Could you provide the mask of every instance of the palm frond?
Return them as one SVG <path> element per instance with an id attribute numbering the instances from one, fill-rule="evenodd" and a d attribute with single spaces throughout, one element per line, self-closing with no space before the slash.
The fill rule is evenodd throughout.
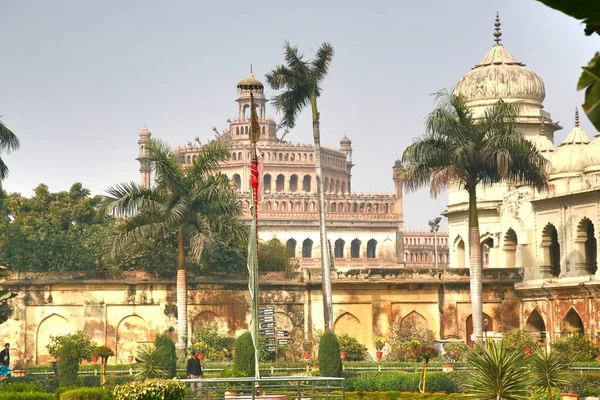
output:
<path id="1" fill-rule="evenodd" d="M 333 59 L 334 55 L 334 51 L 333 47 L 330 43 L 326 42 L 319 47 L 316 53 L 315 57 L 311 62 L 313 69 L 313 75 L 315 76 L 317 83 L 322 81 L 328 73 L 330 65 Z"/>
<path id="2" fill-rule="evenodd" d="M 283 92 L 273 98 L 273 104 L 276 110 L 283 114 L 281 121 L 282 125 L 290 129 L 295 127 L 297 118 L 301 111 L 310 103 L 310 90 L 307 84 L 295 87 L 294 89 Z"/>
<path id="3" fill-rule="evenodd" d="M 297 46 L 292 46 L 287 40 L 284 45 L 284 57 L 285 61 L 289 68 L 295 71 L 300 76 L 308 77 L 310 74 L 310 69 L 308 64 L 303 58 L 303 54 L 299 52 L 299 51 Z"/>
<path id="4" fill-rule="evenodd" d="M 149 160 L 155 173 L 155 177 L 156 185 L 164 188 L 175 196 L 185 191 L 185 184 L 183 181 L 184 176 L 182 170 L 182 166 L 168 144 L 160 139 L 152 138 L 146 148 L 146 153 Z"/>
<path id="5" fill-rule="evenodd" d="M 273 71 L 269 72 L 265 75 L 267 82 L 273 90 L 291 89 L 295 88 L 299 86 L 305 81 L 305 77 L 301 75 L 297 72 L 283 65 L 277 65 Z"/>
<path id="6" fill-rule="evenodd" d="M 4 162 L 0 156 L 0 181 L 1 181 L 7 178 L 9 173 L 9 170 L 7 166 Z"/>
<path id="7" fill-rule="evenodd" d="M 107 213 L 118 217 L 135 215 L 139 210 L 157 206 L 162 200 L 159 192 L 151 188 L 144 188 L 140 185 L 134 182 L 121 183 L 106 189 L 107 195 L 103 196 L 102 205 L 102 210 Z"/>
<path id="8" fill-rule="evenodd" d="M 196 182 L 204 180 L 210 175 L 219 170 L 219 164 L 230 159 L 230 148 L 228 144 L 223 141 L 215 140 L 203 146 L 198 155 L 184 173 L 185 177 L 189 180 L 189 184 L 187 186 L 193 187 Z"/>
<path id="9" fill-rule="evenodd" d="M 159 237 L 170 231 L 165 223 L 159 222 L 150 223 L 147 218 L 147 216 L 136 216 L 126 222 L 129 225 L 120 227 L 120 231 L 115 234 L 113 238 L 113 242 L 110 256 L 114 259 L 120 255 L 124 250 L 136 243 L 140 243 L 150 239 Z"/>
<path id="10" fill-rule="evenodd" d="M 18 150 L 20 147 L 20 142 L 18 138 L 11 130 L 6 127 L 2 121 L 0 121 L 0 151 L 5 151 L 9 152 Z"/>
<path id="11" fill-rule="evenodd" d="M 530 365 L 532 377 L 532 382 L 534 386 L 542 388 L 546 390 L 556 388 L 561 389 L 569 383 L 566 366 L 558 353 L 553 351 L 549 351 L 544 347 L 534 352 L 530 359 Z"/>

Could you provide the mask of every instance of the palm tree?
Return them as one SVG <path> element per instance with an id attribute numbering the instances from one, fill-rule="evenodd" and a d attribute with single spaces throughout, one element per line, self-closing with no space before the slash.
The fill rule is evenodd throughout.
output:
<path id="1" fill-rule="evenodd" d="M 130 244 L 171 233 L 176 233 L 178 249 L 177 274 L 178 348 L 186 348 L 188 335 L 187 300 L 186 254 L 190 254 L 195 260 L 200 261 L 204 251 L 214 245 L 216 235 L 228 235 L 239 238 L 243 236 L 245 230 L 236 218 L 240 213 L 240 207 L 227 176 L 218 171 L 219 163 L 229 159 L 229 148 L 220 141 L 213 141 L 203 147 L 198 156 L 190 165 L 186 166 L 179 162 L 177 153 L 173 152 L 167 144 L 153 138 L 146 148 L 147 156 L 155 172 L 155 185 L 150 188 L 144 188 L 135 183 L 124 183 L 108 188 L 104 201 L 107 212 L 116 216 L 129 217 L 122 221 L 113 243 L 113 254 L 117 254 Z"/>
<path id="2" fill-rule="evenodd" d="M 470 379 L 469 383 L 470 389 L 469 397 L 473 397 L 479 400 L 520 400 L 528 398 L 529 386 L 528 371 L 526 367 L 526 357 L 522 351 L 516 350 L 511 351 L 506 349 L 502 342 L 497 343 L 492 340 L 488 345 L 479 345 L 474 349 L 469 351 L 467 362 L 471 368 L 468 372 Z"/>
<path id="3" fill-rule="evenodd" d="M 9 129 L 0 121 L 0 198 L 2 198 L 2 181 L 7 178 L 9 171 L 7 166 L 2 159 L 1 154 L 4 150 L 5 151 L 9 152 L 18 150 L 20 146 L 20 142 L 16 135 Z"/>
<path id="4" fill-rule="evenodd" d="M 541 190 L 547 188 L 546 162 L 533 145 L 515 130 L 515 120 L 521 106 L 517 103 L 507 103 L 500 100 L 479 117 L 473 117 L 462 96 L 454 95 L 443 89 L 435 95 L 439 105 L 428 117 L 426 123 L 426 133 L 415 140 L 404 152 L 402 157 L 403 167 L 399 172 L 407 191 L 414 191 L 429 184 L 431 196 L 435 197 L 449 186 L 458 187 L 467 191 L 469 200 L 468 234 L 473 332 L 476 338 L 482 338 L 483 327 L 481 271 L 482 267 L 477 202 L 477 187 L 488 187 L 501 182 L 525 185 Z"/>
<path id="5" fill-rule="evenodd" d="M 568 383 L 566 371 L 566 367 L 561 357 L 557 352 L 549 351 L 545 348 L 541 348 L 534 352 L 530 359 L 530 368 L 533 378 L 533 385 L 546 390 L 548 400 L 552 400 L 552 390 L 555 388 L 560 389 Z"/>
<path id="6" fill-rule="evenodd" d="M 331 330 L 333 326 L 332 297 L 330 270 L 329 245 L 327 240 L 325 220 L 325 204 L 321 165 L 320 124 L 320 115 L 317 105 L 317 99 L 321 94 L 322 90 L 320 86 L 327 74 L 335 52 L 331 44 L 323 43 L 317 51 L 314 60 L 306 61 L 296 46 L 292 46 L 286 41 L 284 48 L 284 56 L 286 65 L 280 65 L 266 75 L 266 79 L 273 90 L 284 90 L 272 100 L 277 112 L 283 112 L 281 124 L 290 129 L 296 125 L 297 116 L 307 106 L 311 107 L 314 143 L 315 163 L 315 170 L 319 210 L 320 239 L 324 312 L 325 330 Z"/>

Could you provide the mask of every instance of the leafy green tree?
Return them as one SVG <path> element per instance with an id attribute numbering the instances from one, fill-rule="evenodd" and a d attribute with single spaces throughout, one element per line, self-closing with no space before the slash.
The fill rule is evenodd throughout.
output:
<path id="1" fill-rule="evenodd" d="M 9 290 L 3 290 L 0 286 L 0 324 L 4 323 L 12 314 L 12 310 L 8 302 L 12 298 L 16 297 L 17 293 L 12 292 Z M 4 267 L 0 265 L 0 283 L 3 282 L 5 277 L 9 275 L 9 271 Z"/>
<path id="2" fill-rule="evenodd" d="M 586 89 L 585 97 L 585 101 L 582 107 L 597 130 L 600 130 L 600 52 L 597 52 L 586 67 L 583 67 L 583 71 L 578 81 L 577 90 L 581 90 Z M 584 31 L 587 37 L 595 33 L 600 34 L 600 9 L 594 1 L 578 0 L 565 1 L 563 0 L 537 0 L 550 7 L 560 11 L 581 21 L 586 25 Z"/>
<path id="3" fill-rule="evenodd" d="M 177 235 L 177 298 L 178 320 L 178 348 L 186 349 L 188 338 L 187 277 L 186 254 L 190 254 L 197 262 L 201 261 L 204 250 L 214 248 L 216 234 L 238 236 L 243 236 L 246 232 L 237 218 L 242 210 L 227 176 L 219 171 L 219 163 L 226 161 L 230 155 L 228 146 L 221 141 L 213 141 L 204 146 L 196 159 L 189 165 L 182 165 L 178 159 L 178 154 L 165 143 L 153 138 L 146 148 L 146 153 L 155 173 L 155 185 L 150 188 L 144 188 L 136 183 L 124 183 L 108 188 L 105 203 L 106 210 L 111 215 L 126 217 L 119 225 L 120 233 L 115 236 L 113 250 L 117 254 L 132 243 L 137 243 L 173 232 Z"/>
<path id="4" fill-rule="evenodd" d="M 79 365 L 81 358 L 80 349 L 75 341 L 67 341 L 60 347 L 59 354 L 60 357 L 58 365 L 58 377 L 60 386 L 66 387 L 67 386 L 74 386 L 78 384 L 78 375 Z"/>
<path id="5" fill-rule="evenodd" d="M 245 332 L 238 337 L 235 344 L 234 357 L 234 369 L 243 373 L 247 376 L 255 376 L 255 356 L 253 340 L 250 332 Z"/>
<path id="6" fill-rule="evenodd" d="M 167 372 L 166 378 L 174 378 L 177 373 L 177 355 L 175 345 L 172 339 L 166 335 L 162 334 L 157 336 L 154 343 L 157 348 L 162 347 L 165 353 L 165 369 Z"/>
<path id="7" fill-rule="evenodd" d="M 436 196 L 449 187 L 458 187 L 468 192 L 469 206 L 468 224 L 469 228 L 469 250 L 470 283 L 474 337 L 482 337 L 483 325 L 481 270 L 482 266 L 477 201 L 477 190 L 502 182 L 513 184 L 527 185 L 539 190 L 547 188 L 546 160 L 531 143 L 515 130 L 515 120 L 520 110 L 519 103 L 507 103 L 500 101 L 488 108 L 483 116 L 475 118 L 467 107 L 465 98 L 441 90 L 436 96 L 439 105 L 427 118 L 425 134 L 417 138 L 403 153 L 402 160 L 404 166 L 400 171 L 400 177 L 408 191 L 414 191 L 429 184 L 431 195 Z"/>
<path id="8" fill-rule="evenodd" d="M 224 335 L 213 325 L 207 324 L 195 329 L 194 330 L 194 336 L 192 342 L 192 349 L 204 353 L 207 360 L 214 361 L 222 361 L 232 359 L 233 349 L 235 343 L 235 339 L 231 337 Z"/>
<path id="9" fill-rule="evenodd" d="M 508 351 L 501 342 L 492 341 L 486 345 L 480 345 L 469 353 L 467 360 L 470 367 L 468 371 L 470 378 L 470 389 L 472 396 L 480 400 L 523 400 L 528 398 L 529 386 L 528 371 L 526 367 L 526 357 L 522 351 Z"/>
<path id="10" fill-rule="evenodd" d="M 62 348 L 68 344 L 69 346 L 69 353 L 75 357 L 76 357 L 78 363 L 84 360 L 91 360 L 91 355 L 94 345 L 88 336 L 82 331 L 77 331 L 76 333 L 64 335 L 50 336 L 50 341 L 47 347 L 49 354 L 55 358 L 60 356 L 62 359 Z"/>
<path id="11" fill-rule="evenodd" d="M 266 242 L 260 242 L 258 248 L 258 257 L 259 269 L 262 271 L 287 271 L 290 269 L 291 259 L 290 255 L 285 246 L 278 239 L 274 238 Z"/>
<path id="12" fill-rule="evenodd" d="M 590 337 L 580 333 L 574 333 L 567 336 L 562 336 L 553 341 L 552 349 L 562 361 L 566 363 L 589 362 L 595 361 L 600 355 L 600 350 Z"/>
<path id="13" fill-rule="evenodd" d="M 106 346 L 94 346 L 91 353 L 92 357 L 99 357 L 101 361 L 101 385 L 104 386 L 106 385 L 106 367 L 108 358 L 115 356 L 114 351 L 110 348 Z"/>
<path id="14" fill-rule="evenodd" d="M 322 91 L 321 85 L 328 73 L 335 52 L 331 44 L 323 43 L 317 51 L 313 60 L 307 61 L 295 46 L 291 46 L 287 41 L 284 46 L 284 53 L 285 65 L 280 65 L 266 75 L 267 81 L 273 90 L 284 90 L 272 100 L 277 111 L 283 113 L 281 124 L 290 129 L 295 126 L 297 117 L 305 107 L 310 106 L 312 118 L 315 160 L 315 171 L 319 210 L 320 241 L 322 252 L 321 258 L 325 327 L 327 331 L 333 329 L 332 295 L 330 272 L 330 260 L 328 254 L 329 249 L 326 232 L 325 205 L 321 161 L 320 115 L 317 105 L 317 100 L 320 96 Z"/>
<path id="15" fill-rule="evenodd" d="M 559 354 L 553 351 L 547 351 L 546 348 L 540 348 L 531 355 L 529 362 L 530 369 L 533 379 L 533 385 L 545 390 L 547 395 L 547 400 L 553 400 L 553 389 L 561 389 L 568 384 L 566 365 Z"/>
<path id="16" fill-rule="evenodd" d="M 325 331 L 319 340 L 318 361 L 320 375 L 326 377 L 340 377 L 342 372 L 342 362 L 340 354 L 340 346 L 336 335 L 331 331 Z"/>
<path id="17" fill-rule="evenodd" d="M 7 178 L 9 171 L 8 167 L 4 162 L 1 156 L 3 152 L 9 152 L 18 150 L 20 146 L 20 142 L 17 136 L 0 121 L 0 200 L 3 196 L 2 187 L 2 181 Z"/>

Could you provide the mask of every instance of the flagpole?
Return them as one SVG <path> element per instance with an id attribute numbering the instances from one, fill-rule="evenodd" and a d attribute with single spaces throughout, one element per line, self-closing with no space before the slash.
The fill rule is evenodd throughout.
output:
<path id="1" fill-rule="evenodd" d="M 258 220 L 257 215 L 259 178 L 258 173 L 258 161 L 256 145 L 260 137 L 260 128 L 258 124 L 258 119 L 254 103 L 254 98 L 252 93 L 250 93 L 251 103 L 251 120 L 250 139 L 252 148 L 251 155 L 251 177 L 250 181 L 252 189 L 252 200 L 250 208 L 252 219 L 248 249 L 249 288 L 251 300 L 251 333 L 254 345 L 255 365 L 255 378 L 260 380 L 259 357 L 260 359 L 259 342 L 259 287 L 258 264 L 257 252 L 258 250 Z"/>

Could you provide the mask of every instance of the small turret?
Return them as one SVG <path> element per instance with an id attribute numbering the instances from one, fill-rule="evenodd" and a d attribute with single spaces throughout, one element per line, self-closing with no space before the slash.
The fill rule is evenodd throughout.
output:
<path id="1" fill-rule="evenodd" d="M 403 262 L 404 252 L 403 220 L 403 182 L 400 176 L 400 173 L 403 167 L 401 160 L 397 159 L 394 164 L 393 169 L 393 177 L 395 188 L 396 201 L 395 205 L 395 209 L 398 220 L 398 224 L 396 234 L 396 250 L 397 262 L 399 263 Z"/>
<path id="2" fill-rule="evenodd" d="M 151 171 L 150 162 L 147 157 L 146 150 L 147 145 L 150 143 L 151 137 L 151 133 L 146 126 L 140 131 L 138 143 L 139 147 L 139 156 L 137 159 L 140 163 L 141 183 L 142 187 L 146 188 L 150 188 L 150 177 Z"/>

